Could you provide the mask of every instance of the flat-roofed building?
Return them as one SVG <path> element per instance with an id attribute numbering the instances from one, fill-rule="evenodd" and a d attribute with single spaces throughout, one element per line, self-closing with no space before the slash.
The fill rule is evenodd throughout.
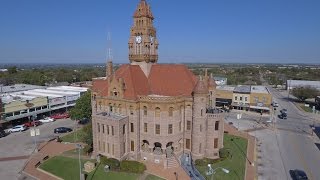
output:
<path id="1" fill-rule="evenodd" d="M 217 86 L 216 91 L 216 106 L 221 107 L 230 107 L 232 103 L 233 97 L 233 92 L 235 88 L 235 86 Z"/>
<path id="2" fill-rule="evenodd" d="M 298 87 L 309 87 L 314 88 L 320 90 L 320 81 L 314 81 L 298 80 L 287 80 L 286 87 L 287 90 L 291 90 Z"/>
<path id="3" fill-rule="evenodd" d="M 251 87 L 249 86 L 236 86 L 233 92 L 233 101 L 232 105 L 235 109 L 244 110 L 249 110 L 250 106 L 250 99 Z"/>
<path id="4" fill-rule="evenodd" d="M 46 88 L 45 86 L 41 86 L 25 84 L 13 84 L 15 85 L 5 86 L 0 86 L 0 94 L 4 94 L 8 93 L 19 92 L 28 90 L 37 89 L 42 89 Z"/>
<path id="5" fill-rule="evenodd" d="M 265 86 L 251 86 L 250 101 L 250 108 L 251 110 L 262 111 L 270 111 L 270 109 L 272 102 L 272 96 L 269 91 Z"/>

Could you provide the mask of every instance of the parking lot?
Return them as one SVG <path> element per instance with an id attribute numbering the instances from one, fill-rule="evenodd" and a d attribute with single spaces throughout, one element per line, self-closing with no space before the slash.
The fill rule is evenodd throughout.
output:
<path id="1" fill-rule="evenodd" d="M 53 133 L 53 130 L 58 127 L 66 127 L 75 128 L 75 122 L 69 119 L 60 119 L 50 123 L 45 123 L 37 127 L 40 131 L 40 135 L 36 137 L 36 139 L 30 136 L 30 129 L 23 132 L 19 132 L 10 134 L 5 137 L 1 138 L 0 139 L 0 179 L 4 179 L 9 180 L 14 179 L 18 179 L 19 173 L 22 169 L 27 160 L 28 156 L 31 155 L 35 148 L 35 139 L 38 144 L 48 140 L 58 135 Z"/>

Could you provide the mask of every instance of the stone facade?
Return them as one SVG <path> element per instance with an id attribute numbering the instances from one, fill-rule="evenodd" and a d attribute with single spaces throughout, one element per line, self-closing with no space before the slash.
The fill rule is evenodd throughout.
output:
<path id="1" fill-rule="evenodd" d="M 121 160 L 125 159 L 140 160 L 144 160 L 162 164 L 166 167 L 170 167 L 174 161 L 178 162 L 178 156 L 184 153 L 191 153 L 195 159 L 206 157 L 213 158 L 218 158 L 218 150 L 223 147 L 223 124 L 224 114 L 222 111 L 215 109 L 215 102 L 216 86 L 213 80 L 206 73 L 203 77 L 197 78 L 184 65 L 162 65 L 156 64 L 157 59 L 150 59 L 150 51 L 141 54 L 143 58 L 132 56 L 130 48 L 145 42 L 150 43 L 144 35 L 147 31 L 138 31 L 142 28 L 149 29 L 157 46 L 156 34 L 152 24 L 153 17 L 149 7 L 144 0 L 142 0 L 139 5 L 134 17 L 134 25 L 131 29 L 131 36 L 129 42 L 129 57 L 131 64 L 127 65 L 122 65 L 116 72 L 112 72 L 112 63 L 108 63 L 108 71 L 106 77 L 93 79 L 92 104 L 92 113 L 94 153 Z M 142 25 L 136 26 L 140 19 Z M 149 22 L 144 25 L 141 20 Z M 142 36 L 141 42 L 140 37 L 136 39 L 137 36 Z M 141 33 L 136 35 L 136 31 Z M 156 51 L 154 56 L 158 56 Z"/>

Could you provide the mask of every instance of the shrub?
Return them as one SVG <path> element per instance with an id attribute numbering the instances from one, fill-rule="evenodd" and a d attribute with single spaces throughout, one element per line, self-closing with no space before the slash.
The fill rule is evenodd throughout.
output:
<path id="1" fill-rule="evenodd" d="M 204 159 L 199 159 L 195 160 L 195 164 L 199 166 L 207 166 L 209 164 L 214 164 L 224 160 L 225 158 L 214 159 L 202 158 Z"/>
<path id="2" fill-rule="evenodd" d="M 107 159 L 109 159 L 105 156 L 100 156 L 100 160 L 101 164 L 106 165 L 107 165 Z"/>
<path id="3" fill-rule="evenodd" d="M 108 158 L 107 160 L 106 158 L 105 165 L 108 165 L 109 166 L 111 170 L 119 170 L 120 166 L 120 161 L 116 159 L 112 158 Z"/>
<path id="4" fill-rule="evenodd" d="M 135 161 L 131 161 L 125 160 L 120 163 L 120 170 L 126 172 L 142 174 L 146 169 L 146 166 L 142 163 Z"/>
<path id="5" fill-rule="evenodd" d="M 224 148 L 221 148 L 219 151 L 219 157 L 222 158 L 227 158 L 229 156 L 229 152 L 228 149 Z"/>
<path id="6" fill-rule="evenodd" d="M 88 154 L 92 152 L 93 150 L 92 146 L 88 145 L 86 145 L 83 149 L 84 152 Z"/>

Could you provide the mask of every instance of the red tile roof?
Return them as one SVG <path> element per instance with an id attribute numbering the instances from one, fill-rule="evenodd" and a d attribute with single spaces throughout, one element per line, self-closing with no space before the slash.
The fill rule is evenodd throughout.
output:
<path id="1" fill-rule="evenodd" d="M 177 96 L 191 96 L 193 90 L 197 82 L 197 78 L 185 65 L 159 64 L 152 65 L 149 77 L 146 77 L 139 65 L 131 65 L 127 64 L 121 66 L 115 73 L 116 79 L 123 78 L 125 85 L 124 98 L 129 99 L 136 99 L 140 95 L 150 95 Z M 93 85 L 93 89 L 95 92 L 100 91 L 102 96 L 107 96 L 107 92 L 108 80 L 94 80 Z"/>

